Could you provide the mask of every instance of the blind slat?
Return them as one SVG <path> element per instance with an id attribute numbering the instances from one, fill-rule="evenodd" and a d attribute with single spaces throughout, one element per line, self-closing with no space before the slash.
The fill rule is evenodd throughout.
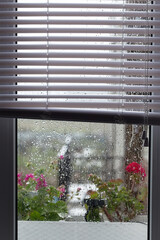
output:
<path id="1" fill-rule="evenodd" d="M 159 9 L 160 5 L 160 4 L 157 4 L 158 1 L 155 1 L 156 4 L 148 4 L 148 1 L 146 1 L 146 4 L 138 3 L 130 4 L 132 3 L 126 3 L 128 4 L 122 3 L 118 4 L 114 3 L 76 3 L 69 3 L 71 2 L 65 3 L 66 2 L 60 3 L 46 3 L 17 3 L 1 2 L 0 5 L 1 8 L 48 8 L 46 7 L 53 8 L 104 8 L 102 9 L 107 8 L 112 9 L 110 8 L 117 9 L 115 8 L 122 9 L 122 8 L 125 9 L 144 10 L 148 10 Z"/>
<path id="2" fill-rule="evenodd" d="M 142 45 L 134 45 L 128 46 L 127 44 L 119 45 L 108 45 L 104 44 L 54 44 L 50 44 L 47 46 L 46 44 L 32 44 L 34 45 L 28 44 L 20 44 L 16 45 L 10 44 L 0 44 L 0 49 L 25 50 L 32 50 L 30 49 L 39 50 L 46 50 L 48 46 L 51 51 L 52 49 L 52 52 L 49 51 L 49 57 L 56 54 L 56 56 L 61 55 L 61 52 L 55 52 L 53 53 L 53 50 L 105 50 L 118 50 L 122 51 L 123 49 L 125 57 L 131 56 L 133 57 L 133 59 L 136 55 L 138 59 L 140 55 L 142 57 L 147 54 L 142 52 L 146 52 L 146 48 L 149 52 L 152 51 L 157 51 L 157 54 L 153 53 L 148 55 L 149 58 L 154 57 L 152 58 L 157 57 L 159 56 L 158 52 L 160 49 L 160 45 L 148 45 L 150 46 Z M 0 58 L 12 58 L 17 57 L 19 58 L 24 56 L 24 58 L 31 57 L 31 58 L 35 56 L 37 58 L 41 56 L 42 57 L 46 57 L 46 53 L 34 52 L 9 52 L 5 51 L 4 53 L 0 52 Z M 121 54 L 122 58 L 124 56 L 120 53 L 103 53 L 105 52 L 98 53 L 97 51 L 97 57 L 101 54 L 107 54 L 107 57 L 111 56 L 115 56 L 115 57 Z M 125 51 L 141 51 L 141 53 L 135 52 L 137 53 L 125 53 Z M 75 53 L 74 52 L 67 53 L 69 57 L 70 56 Z M 64 57 L 66 53 L 63 51 Z M 92 52 L 94 53 L 89 53 L 93 55 L 96 53 Z M 85 55 L 85 52 L 82 53 Z"/>
<path id="3" fill-rule="evenodd" d="M 66 52 L 62 51 L 64 52 L 40 53 L 16 53 L 18 52 L 10 53 L 2 53 L 0 54 L 0 58 L 4 59 L 3 61 L 1 60 L 0 62 L 2 65 L 7 64 L 8 64 L 12 61 L 10 60 L 6 60 L 6 58 L 10 59 L 11 58 L 32 58 L 30 59 L 37 58 L 48 58 L 46 57 L 53 58 L 98 58 L 123 59 L 127 59 L 146 60 L 159 60 L 160 58 L 160 54 L 147 54 L 146 56 L 146 53 L 124 53 L 122 57 L 121 51 L 120 53 L 113 53 L 97 52 L 93 53 L 88 52 L 84 53 L 78 52 L 74 52 L 70 53 Z M 16 63 L 13 59 L 12 64 L 16 64 L 21 65 L 19 64 L 23 61 L 17 60 Z M 30 65 L 34 64 L 34 61 L 28 60 L 31 64 Z M 39 60 L 34 60 L 37 62 L 37 66 L 39 61 Z M 55 64 L 50 61 L 50 62 L 50 65 Z M 79 44 L 80 49 L 82 48 L 81 44 L 80 46 Z M 72 48 L 75 50 L 77 50 L 77 48 Z M 148 64 L 154 64 L 153 62 L 151 63 L 151 62 Z M 66 47 L 67 49 L 69 48 L 70 49 L 67 45 Z M 105 45 L 103 48 L 105 49 Z M 44 62 L 43 62 L 44 64 L 46 63 Z"/>
<path id="4" fill-rule="evenodd" d="M 63 98 L 68 99 L 93 99 L 91 100 L 98 99 L 105 99 L 106 101 L 106 97 L 108 99 L 118 99 L 119 101 L 123 99 L 126 100 L 133 100 L 133 101 L 137 100 L 144 101 L 144 102 L 150 100 L 148 101 L 155 100 L 160 100 L 160 96 L 154 95 L 124 95 L 119 98 L 120 97 L 116 95 L 100 94 L 102 95 L 92 94 L 87 95 L 85 94 L 82 95 L 78 94 L 66 94 L 50 95 L 52 94 L 46 95 L 45 92 L 42 96 L 42 94 L 37 96 L 38 95 L 25 95 L 19 94 L 19 99 L 24 99 L 22 98 L 28 99 L 26 98 L 35 99 L 40 99 L 42 98 L 53 99 L 51 98 L 56 99 L 58 98 L 65 99 Z M 0 94 L 0 99 L 12 99 L 16 100 L 17 98 L 17 94 Z"/>
<path id="5" fill-rule="evenodd" d="M 38 82 L 42 83 L 46 82 L 51 83 L 98 83 L 96 84 L 103 83 L 111 83 L 118 84 L 122 83 L 123 80 L 125 84 L 140 84 L 146 86 L 146 80 L 148 84 L 157 84 L 157 86 L 160 82 L 160 78 L 156 78 L 154 77 L 146 79 L 142 77 L 118 77 L 66 77 L 68 76 L 62 77 L 57 77 L 59 76 L 53 77 L 40 77 L 42 76 L 36 77 L 23 77 L 15 76 L 17 77 L 11 76 L 0 76 L 0 82 L 2 83 L 7 82 L 8 84 L 13 83 L 33 83 Z"/>
<path id="6" fill-rule="evenodd" d="M 124 28 L 122 33 L 122 29 L 118 28 L 89 28 L 89 26 L 86 30 L 86 28 L 57 28 L 48 28 L 48 29 L 44 27 L 45 28 L 17 28 L 1 27 L 0 29 L 0 33 L 22 33 L 44 33 L 44 34 L 49 33 L 88 33 L 86 34 L 93 33 L 104 33 L 125 34 L 147 34 L 145 35 L 159 33 L 160 31 L 160 29 L 158 28 L 154 29 L 152 28 L 148 28 L 147 30 L 144 28 Z"/>
<path id="7" fill-rule="evenodd" d="M 112 109 L 116 108 L 127 109 L 132 109 L 136 107 L 138 111 L 139 110 L 143 110 L 144 108 L 144 103 L 134 102 L 126 103 L 122 103 L 116 102 L 118 103 L 112 102 L 86 102 L 88 101 L 83 102 L 79 102 L 75 101 L 76 102 L 57 101 L 59 102 L 48 102 L 48 108 L 65 108 L 63 107 L 70 108 L 88 108 L 92 109 L 101 108 L 107 109 L 112 108 Z M 31 101 L 11 101 L 13 102 L 7 101 L 2 101 L 4 102 L 0 102 L 0 108 L 13 107 L 14 108 L 21 107 L 19 108 L 26 106 L 24 107 L 31 108 L 46 108 L 46 102 L 44 101 L 39 101 L 35 102 Z M 148 108 L 151 109 L 156 110 L 156 109 L 160 110 L 160 105 L 157 103 L 148 103 Z"/>
<path id="8" fill-rule="evenodd" d="M 122 85 L 124 86 L 119 85 L 115 86 L 114 85 L 110 86 L 111 85 L 105 85 L 101 84 L 97 85 L 92 84 L 88 85 L 71 85 L 73 86 L 62 84 L 64 85 L 50 85 L 48 89 L 47 90 L 47 85 L 41 86 L 38 85 L 34 86 L 35 85 L 31 86 L 21 85 L 23 86 L 11 85 L 9 86 L 1 85 L 0 88 L 1 91 L 34 91 L 84 91 L 98 91 L 113 91 L 132 92 L 146 92 L 146 91 L 150 92 L 154 91 L 155 92 L 160 92 L 160 87 L 154 86 L 156 87 L 148 86 L 148 87 L 140 85 L 138 86 L 131 86 L 133 85 L 128 86 Z"/>
<path id="9" fill-rule="evenodd" d="M 4 69 L 0 69 L 0 74 L 6 74 L 4 75 L 13 74 L 30 74 L 28 75 L 35 74 L 47 74 L 47 73 L 48 72 L 48 74 L 79 74 L 79 75 L 83 74 L 96 75 L 120 75 L 122 74 L 122 70 L 120 69 L 97 69 L 93 68 L 87 69 L 74 69 L 72 68 L 68 69 L 64 68 L 54 69 L 48 69 L 48 71 L 45 69 L 24 69 L 26 68 L 20 69 L 6 68 Z M 143 69 L 125 69 L 123 72 L 124 75 L 133 75 L 138 76 L 140 75 L 145 76 L 146 74 L 146 71 Z M 146 75 L 150 76 L 159 76 L 160 72 L 160 70 L 152 70 L 148 69 L 147 71 L 148 74 Z"/>
<path id="10" fill-rule="evenodd" d="M 134 3 L 135 4 L 126 3 L 128 4 L 122 3 L 118 4 L 114 3 L 76 3 L 46 3 L 13 3 L 1 2 L 0 5 L 1 8 L 48 8 L 46 7 L 53 8 L 97 8 L 95 9 L 99 8 L 106 9 L 104 8 L 115 9 L 126 9 L 143 10 L 147 10 L 145 11 L 156 9 L 160 9 L 160 4 L 148 4 L 148 1 L 146 1 L 146 4 Z"/>
<path id="11" fill-rule="evenodd" d="M 86 60 L 83 62 L 84 61 L 79 61 L 74 59 L 74 60 L 71 61 L 67 60 L 54 60 L 56 61 L 51 60 L 49 61 L 49 65 L 50 67 L 59 66 L 82 66 L 87 67 L 87 66 L 106 67 L 110 67 L 121 68 L 123 63 L 123 67 L 128 68 L 139 68 L 137 69 L 144 68 L 150 68 L 159 69 L 160 67 L 160 62 L 149 62 L 146 64 L 145 62 L 139 61 L 131 62 L 127 61 L 122 63 L 122 61 L 116 61 L 118 62 L 112 61 L 96 61 L 94 60 L 90 61 Z M 17 60 L 16 62 L 13 60 L 0 60 L 0 65 L 8 67 L 6 66 L 16 67 L 17 65 L 20 66 L 32 66 L 32 70 L 33 68 L 33 66 L 39 66 L 48 67 L 48 60 Z M 78 58 L 78 56 L 76 57 L 75 55 L 75 58 Z"/>
<path id="12" fill-rule="evenodd" d="M 115 110 L 111 110 L 113 111 L 102 109 L 104 110 L 90 109 L 59 109 L 55 108 L 49 109 L 45 112 L 43 108 L 24 108 L 11 108 L 8 107 L 4 108 L 0 108 L 0 116 L 3 117 L 12 117 L 37 119 L 58 120 L 63 120 L 85 122 L 114 123 L 123 124 L 121 123 L 132 124 L 142 124 L 159 125 L 160 114 L 157 112 L 148 112 L 146 116 L 148 121 L 144 123 L 144 112 L 142 111 L 135 111 L 131 111 L 123 110 L 123 114 L 119 111 Z"/>
<path id="13" fill-rule="evenodd" d="M 22 24 L 27 25 L 31 24 L 35 25 L 39 25 L 44 24 L 44 25 L 48 24 L 53 25 L 74 25 L 105 25 L 124 25 L 125 27 L 131 25 L 142 26 L 146 26 L 146 21 L 142 20 L 141 21 L 139 20 L 82 20 L 84 19 L 78 20 L 65 20 L 67 19 L 61 20 L 31 20 L 7 19 L 3 20 L 2 18 L 1 22 L 1 26 L 3 24 L 12 25 L 16 25 L 16 24 L 20 25 Z M 158 26 L 160 25 L 159 21 L 155 21 L 153 20 L 152 22 L 148 22 L 148 26 Z"/>
<path id="14" fill-rule="evenodd" d="M 101 16 L 108 17 L 120 17 L 118 16 L 125 17 L 131 17 L 129 18 L 136 17 L 148 17 L 152 18 L 155 17 L 159 17 L 159 12 L 153 13 L 154 12 L 149 12 L 127 11 L 129 12 L 117 11 L 113 12 L 107 11 L 68 11 L 49 11 L 47 14 L 47 11 L 20 11 L 16 12 L 10 11 L 4 11 L 0 13 L 3 18 L 4 16 L 11 17 L 36 17 L 34 16 L 41 17 L 45 17 L 50 16 L 48 17 L 53 17 L 58 16 L 56 17 L 63 16 L 74 16 L 93 17 L 103 17 Z"/>
<path id="15" fill-rule="evenodd" d="M 122 70 L 120 69 L 103 69 L 105 68 L 99 69 L 92 68 L 86 69 L 81 68 L 77 69 L 69 68 L 70 69 L 65 68 L 53 69 L 48 68 L 48 74 L 77 74 L 82 75 L 80 74 L 99 75 L 120 75 L 122 74 Z M 46 69 L 27 69 L 23 68 L 16 69 L 10 68 L 6 68 L 4 69 L 0 69 L 0 74 L 6 74 L 4 75 L 13 74 L 47 74 Z M 123 72 L 123 74 L 128 75 L 135 75 L 139 76 L 140 75 L 145 76 L 146 74 L 146 70 L 142 69 L 125 69 Z M 148 69 L 147 71 L 147 75 L 150 76 L 159 76 L 160 72 L 160 70 L 154 70 Z"/>
<path id="16" fill-rule="evenodd" d="M 47 40 L 52 42 L 56 41 L 61 42 L 74 42 L 78 41 L 87 42 L 110 42 L 110 43 L 114 42 L 118 42 L 118 43 L 122 42 L 122 35 L 120 38 L 119 36 L 115 37 L 116 36 L 110 37 L 111 36 L 104 37 L 98 36 L 100 37 L 94 36 L 95 37 L 89 36 L 55 36 L 51 37 L 50 35 L 47 39 L 47 36 L 44 37 L 40 36 L 36 37 L 38 36 L 31 37 L 29 36 L 17 37 L 6 37 L 8 38 L 2 36 L 0 40 L 6 42 L 6 40 L 15 42 L 16 41 L 34 41 L 39 42 L 43 41 L 47 42 Z M 151 37 L 151 36 L 146 38 L 143 36 L 144 37 L 139 36 L 129 37 L 124 36 L 123 38 L 123 42 L 130 42 L 135 43 L 139 42 L 139 43 L 143 44 L 143 43 L 148 45 L 149 44 L 155 43 L 159 43 L 160 39 L 160 37 Z M 4 48 L 5 48 L 5 44 L 1 44 L 0 46 Z M 13 46 L 14 48 L 14 45 Z M 7 49 L 7 46 L 6 47 Z M 17 47 L 18 49 L 18 46 Z"/>

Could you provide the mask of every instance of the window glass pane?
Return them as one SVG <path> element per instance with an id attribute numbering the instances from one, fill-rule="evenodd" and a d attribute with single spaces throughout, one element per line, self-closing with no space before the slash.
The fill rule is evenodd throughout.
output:
<path id="1" fill-rule="evenodd" d="M 55 121 L 29 120 L 18 120 L 18 174 L 17 178 L 18 186 L 18 236 L 20 240 L 42 235 L 49 240 L 54 233 L 59 239 L 64 239 L 62 235 L 65 234 L 65 239 L 80 239 L 88 237 L 93 239 L 106 238 L 106 233 L 109 238 L 113 239 L 117 237 L 121 240 L 126 238 L 147 240 L 148 195 L 148 147 L 143 147 L 146 143 L 147 131 L 143 126 L 133 125 L 94 123 Z"/>

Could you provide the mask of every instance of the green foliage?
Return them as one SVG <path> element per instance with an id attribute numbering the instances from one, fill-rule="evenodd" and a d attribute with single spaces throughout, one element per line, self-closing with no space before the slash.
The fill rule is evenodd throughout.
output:
<path id="1" fill-rule="evenodd" d="M 144 205 L 135 197 L 131 190 L 127 190 L 125 186 L 123 186 L 123 182 L 121 179 L 113 180 L 107 182 L 103 182 L 100 178 L 95 175 L 90 174 L 89 179 L 91 181 L 95 184 L 98 190 L 97 191 L 97 199 L 101 199 L 102 198 L 107 200 L 107 204 L 105 207 L 105 212 L 107 216 L 109 216 L 110 220 L 113 221 L 129 221 L 132 219 L 144 209 Z M 92 199 L 92 194 L 91 197 Z"/>
<path id="2" fill-rule="evenodd" d="M 100 213 L 99 207 L 94 207 L 88 210 L 86 215 L 85 216 L 87 222 L 91 222 L 89 221 L 94 222 L 100 222 L 101 220 L 99 212 Z"/>
<path id="3" fill-rule="evenodd" d="M 90 196 L 91 199 L 98 199 L 99 197 L 99 196 L 98 192 L 93 192 Z"/>
<path id="4" fill-rule="evenodd" d="M 43 187 L 37 190 L 38 191 L 33 191 L 33 187 L 35 183 L 30 178 L 29 184 L 22 186 L 18 185 L 18 219 L 21 220 L 42 221 L 58 221 L 62 219 L 64 219 L 65 215 L 67 212 L 67 207 L 66 202 L 63 201 L 58 199 L 60 195 L 60 192 L 54 187 L 53 186 L 49 187 Z M 54 197 L 57 197 L 57 203 L 54 199 Z"/>
<path id="5" fill-rule="evenodd" d="M 24 220 L 28 219 L 27 218 L 28 213 L 30 208 L 30 203 L 29 205 L 30 199 L 30 198 L 29 194 L 26 189 L 25 189 L 22 187 L 18 185 L 18 207 L 17 205 L 18 211 L 18 218 Z"/>
<path id="6" fill-rule="evenodd" d="M 44 216 L 40 215 L 42 214 L 40 213 L 39 212 L 34 210 L 34 212 L 33 210 L 30 214 L 30 218 L 27 220 L 36 221 L 44 221 L 44 219 L 45 221 Z"/>

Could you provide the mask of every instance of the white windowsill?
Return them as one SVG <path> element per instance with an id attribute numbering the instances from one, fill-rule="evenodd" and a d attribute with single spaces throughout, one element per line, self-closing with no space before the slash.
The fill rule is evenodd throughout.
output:
<path id="1" fill-rule="evenodd" d="M 88 222 L 90 223 L 82 222 L 67 222 L 63 221 L 57 222 L 48 222 L 26 221 L 18 221 L 18 240 L 28 240 L 32 239 L 37 240 L 76 240 L 110 240 L 108 239 L 115 240 L 147 240 L 147 225 L 140 223 L 121 223 L 113 222 L 115 223 L 107 222 L 98 223 Z"/>

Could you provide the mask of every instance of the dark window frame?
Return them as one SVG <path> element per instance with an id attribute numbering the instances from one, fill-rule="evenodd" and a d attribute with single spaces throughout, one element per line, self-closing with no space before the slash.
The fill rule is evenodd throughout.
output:
<path id="1" fill-rule="evenodd" d="M 0 178 L 1 186 L 0 209 L 0 239 L 7 240 L 17 240 L 17 216 L 16 212 L 17 206 L 17 187 L 16 189 L 17 181 L 17 137 L 16 139 L 17 131 L 17 120 L 10 118 L 0 118 L 0 145 L 1 167 L 1 171 Z M 152 126 L 150 134 L 150 154 L 149 195 L 149 215 L 148 236 L 148 240 L 160 240 L 160 229 L 159 225 L 160 221 L 160 189 L 159 185 L 160 181 L 160 176 L 159 172 L 160 168 L 160 163 L 159 159 L 160 153 L 160 126 Z M 73 119 L 72 114 L 64 116 L 64 114 L 57 115 L 57 120 L 79 120 L 85 121 L 89 120 L 93 122 L 107 122 L 107 116 L 104 114 L 96 118 L 96 115 L 89 116 L 89 119 L 84 120 L 83 115 L 81 120 L 77 115 L 77 119 Z M 118 116 L 112 116 L 114 121 L 114 122 L 121 123 L 124 121 Z M 44 118 L 44 117 L 49 119 L 53 117 L 49 113 L 47 117 L 46 115 L 41 112 L 39 117 Z M 10 116 L 10 113 L 6 113 L 6 115 Z M 35 116 L 33 113 L 33 119 Z"/>
<path id="2" fill-rule="evenodd" d="M 0 145 L 1 167 L 0 182 L 2 183 L 1 192 L 0 204 L 0 213 L 1 211 L 0 220 L 0 224 L 1 228 L 0 235 L 0 239 L 7 240 L 17 240 L 17 225 L 16 202 L 17 198 L 16 195 L 17 191 L 16 187 L 17 173 L 17 165 L 16 161 L 17 143 L 16 137 L 17 127 L 16 120 L 14 119 L 0 118 Z M 160 127 L 158 126 L 151 127 L 150 140 L 150 159 L 149 196 L 149 209 L 148 216 L 149 220 L 148 229 L 148 240 L 160 240 L 160 230 L 159 226 L 160 218 L 160 187 L 159 189 L 160 176 L 159 172 L 160 166 L 159 155 L 160 157 L 160 147 L 159 149 L 160 141 Z"/>

